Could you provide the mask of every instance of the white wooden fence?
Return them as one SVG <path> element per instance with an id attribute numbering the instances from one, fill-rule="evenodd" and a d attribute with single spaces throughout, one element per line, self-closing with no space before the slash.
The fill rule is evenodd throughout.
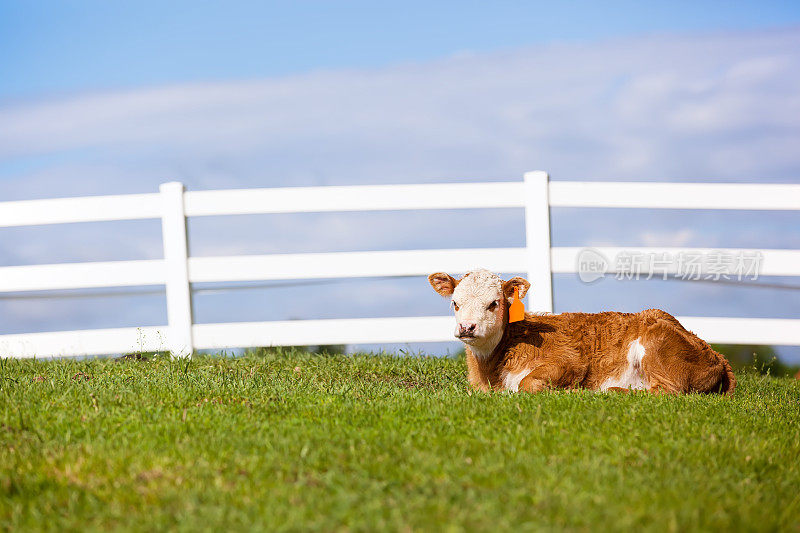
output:
<path id="1" fill-rule="evenodd" d="M 522 182 L 368 186 L 311 187 L 185 192 L 182 183 L 163 183 L 160 193 L 9 202 L 0 203 L 0 227 L 99 221 L 161 218 L 165 259 L 0 267 L 0 292 L 154 285 L 166 285 L 168 324 L 162 327 L 125 328 L 38 333 L 0 336 L 0 357 L 71 356 L 166 350 L 183 357 L 194 350 L 258 346 L 423 342 L 452 340 L 453 319 L 449 316 L 199 324 L 193 323 L 191 283 L 297 279 L 424 275 L 436 271 L 461 272 L 477 264 L 498 272 L 525 272 L 536 289 L 528 308 L 537 311 L 553 311 L 551 273 L 574 273 L 580 248 L 550 247 L 550 207 L 782 210 L 800 210 L 800 185 L 742 184 L 582 182 L 549 182 L 546 172 L 528 172 Z M 526 248 L 463 249 L 256 255 L 229 257 L 188 257 L 186 217 L 221 215 L 310 212 L 486 208 L 521 208 L 525 210 Z M 678 317 L 688 327 L 710 342 L 789 345 L 800 345 L 800 319 Z M 751 250 L 762 254 L 761 275 L 800 276 L 800 250 Z M 635 252 L 674 253 L 680 250 L 665 248 L 625 248 Z M 596 248 L 610 257 L 620 248 Z"/>

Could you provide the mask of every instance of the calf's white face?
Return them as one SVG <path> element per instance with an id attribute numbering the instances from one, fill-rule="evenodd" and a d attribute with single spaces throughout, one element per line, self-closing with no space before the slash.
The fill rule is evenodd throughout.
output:
<path id="1" fill-rule="evenodd" d="M 478 357 L 489 356 L 501 339 L 507 320 L 507 306 L 516 286 L 520 289 L 520 298 L 524 296 L 530 284 L 522 278 L 515 278 L 505 282 L 498 276 L 486 270 L 476 270 L 468 273 L 458 281 L 443 272 L 429 275 L 429 281 L 436 292 L 446 297 L 451 296 L 456 318 L 455 337 L 471 346 L 473 353 Z"/>

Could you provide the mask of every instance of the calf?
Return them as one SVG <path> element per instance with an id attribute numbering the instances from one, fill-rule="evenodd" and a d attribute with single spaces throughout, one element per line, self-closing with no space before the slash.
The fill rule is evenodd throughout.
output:
<path id="1" fill-rule="evenodd" d="M 439 295 L 452 298 L 457 322 L 455 336 L 465 343 L 470 384 L 480 390 L 537 392 L 546 388 L 583 388 L 600 391 L 637 389 L 675 393 L 694 392 L 732 394 L 737 382 L 728 361 L 705 342 L 687 330 L 671 315 L 661 310 L 652 309 L 636 313 L 605 312 L 601 313 L 525 314 L 523 320 L 509 323 L 509 306 L 516 288 L 520 298 L 524 297 L 531 283 L 519 276 L 506 281 L 486 270 L 474 270 L 457 280 L 445 273 L 430 274 L 429 281 Z"/>

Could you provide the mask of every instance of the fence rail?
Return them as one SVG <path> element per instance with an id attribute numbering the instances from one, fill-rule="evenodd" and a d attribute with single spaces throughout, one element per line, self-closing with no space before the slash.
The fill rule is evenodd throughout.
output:
<path id="1" fill-rule="evenodd" d="M 310 253 L 203 257 L 188 257 L 188 278 L 190 283 L 257 281 L 303 279 L 376 277 L 427 275 L 434 270 L 458 272 L 466 265 L 481 265 L 496 272 L 521 272 L 526 270 L 526 248 L 487 248 L 483 249 L 459 249 Z M 166 279 L 164 260 L 135 260 L 128 261 L 0 267 L 0 292 L 10 293 L 32 291 L 156 285 L 165 285 Z M 800 250 L 649 247 L 595 247 L 596 251 L 609 258 L 624 253 L 677 256 L 680 252 L 707 255 L 714 252 L 730 255 L 761 253 L 762 259 L 759 274 L 765 276 L 800 276 Z M 552 247 L 551 252 L 551 273 L 576 273 L 581 247 Z M 623 273 L 612 262 L 604 269 L 607 274 Z M 669 274 L 678 274 L 674 264 L 664 271 Z"/>
<path id="2" fill-rule="evenodd" d="M 159 285 L 166 286 L 168 325 L 160 327 L 128 328 L 0 335 L 0 357 L 100 355 L 138 350 L 168 350 L 177 355 L 187 355 L 197 349 L 220 349 L 247 346 L 427 342 L 451 340 L 453 317 L 410 317 L 197 324 L 193 322 L 191 283 L 388 276 L 417 276 L 440 270 L 459 273 L 476 264 L 500 272 L 524 272 L 537 289 L 528 306 L 534 311 L 552 311 L 552 273 L 575 273 L 581 248 L 550 246 L 550 207 L 787 210 L 800 210 L 800 185 L 754 184 L 549 182 L 545 172 L 529 172 L 521 182 L 283 188 L 185 192 L 182 183 L 163 183 L 158 194 L 145 194 L 8 202 L 0 203 L 0 227 L 153 218 L 161 218 L 165 259 L 0 267 L 0 293 L 66 289 Z M 186 217 L 246 214 L 477 208 L 524 208 L 526 243 L 525 248 L 503 248 L 315 253 L 217 257 L 188 257 Z M 800 319 L 679 317 L 684 324 L 711 342 L 800 345 Z M 774 250 L 595 247 L 596 251 L 610 258 L 623 251 L 646 254 L 711 253 L 761 253 L 761 276 L 800 276 L 800 250 Z M 605 267 L 606 274 L 618 272 L 610 261 Z"/>
<path id="3" fill-rule="evenodd" d="M 198 191 L 184 192 L 185 216 L 192 216 L 347 211 L 492 208 L 526 208 L 525 182 L 495 182 L 491 183 L 308 187 Z M 645 208 L 735 210 L 800 210 L 800 185 L 786 184 L 633 183 L 628 182 L 548 182 L 549 207 Z M 102 221 L 162 218 L 161 198 L 158 193 L 0 202 L 0 227 Z"/>

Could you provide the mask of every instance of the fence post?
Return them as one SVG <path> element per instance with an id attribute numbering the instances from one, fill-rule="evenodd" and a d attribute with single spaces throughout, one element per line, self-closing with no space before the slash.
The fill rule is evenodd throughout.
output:
<path id="1" fill-rule="evenodd" d="M 184 201 L 184 185 L 179 182 L 170 182 L 159 185 L 162 202 L 162 234 L 166 275 L 166 288 L 168 323 L 168 334 L 167 345 L 173 357 L 191 357 L 193 350 L 192 323 L 193 325 L 191 292 L 188 274 L 188 247 Z"/>
<path id="2" fill-rule="evenodd" d="M 531 282 L 529 305 L 530 311 L 541 312 L 553 312 L 553 303 L 551 259 L 549 191 L 549 175 L 543 171 L 531 171 L 524 174 L 524 198 L 525 210 L 527 279 Z"/>

